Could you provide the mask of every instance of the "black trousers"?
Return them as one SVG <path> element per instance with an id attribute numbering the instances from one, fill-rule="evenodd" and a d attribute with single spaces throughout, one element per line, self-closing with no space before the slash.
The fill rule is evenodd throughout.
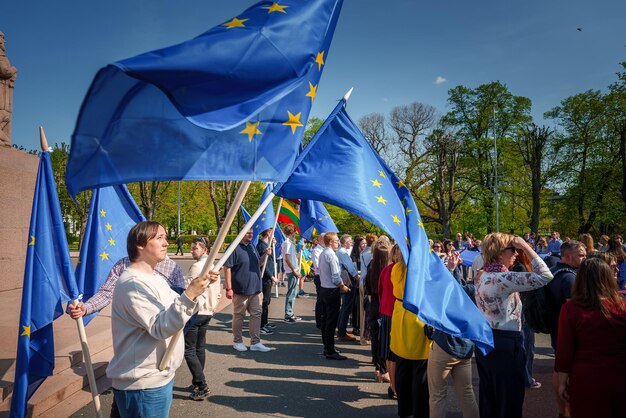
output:
<path id="1" fill-rule="evenodd" d="M 268 312 L 269 306 L 271 302 L 271 298 L 272 280 L 267 280 L 263 282 L 262 289 L 263 296 L 262 305 L 261 328 L 268 324 Z"/>
<path id="2" fill-rule="evenodd" d="M 321 284 L 319 275 L 314 275 L 314 282 L 316 289 L 315 316 L 316 326 L 319 330 L 321 326 L 322 307 L 321 296 L 320 294 Z"/>
<path id="3" fill-rule="evenodd" d="M 418 418 L 429 417 L 429 394 L 427 378 L 427 360 L 409 360 L 396 356 L 395 385 L 398 401 L 398 416 L 402 417 L 411 416 Z"/>
<path id="4" fill-rule="evenodd" d="M 335 342 L 334 337 L 339 315 L 341 300 L 339 288 L 325 288 L 321 287 L 320 291 L 322 308 L 321 329 L 322 340 L 325 354 L 330 354 L 335 353 Z"/>
<path id="5" fill-rule="evenodd" d="M 479 409 L 481 418 L 522 418 L 522 412 L 525 393 L 525 363 L 526 357 L 523 345 L 523 338 L 521 332 L 493 330 L 494 344 L 494 349 L 486 356 L 476 349 L 476 360 L 479 377 Z"/>
<path id="6" fill-rule="evenodd" d="M 204 373 L 206 334 L 212 315 L 197 315 L 195 323 L 185 332 L 185 348 L 184 357 L 187 364 L 192 375 L 192 385 L 200 387 L 206 387 L 206 381 Z"/>

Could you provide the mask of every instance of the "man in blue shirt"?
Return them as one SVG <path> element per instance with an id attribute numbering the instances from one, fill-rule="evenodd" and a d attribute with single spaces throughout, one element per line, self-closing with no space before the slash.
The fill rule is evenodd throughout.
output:
<path id="1" fill-rule="evenodd" d="M 260 273 L 260 265 L 272 251 L 269 247 L 260 259 L 255 246 L 251 244 L 254 232 L 250 229 L 235 250 L 224 264 L 224 274 L 226 290 L 226 297 L 233 300 L 233 312 L 232 327 L 234 344 L 233 348 L 238 351 L 244 351 L 248 349 L 243 343 L 242 333 L 243 323 L 246 311 L 250 313 L 249 332 L 251 341 L 250 350 L 255 351 L 266 352 L 272 350 L 260 343 L 260 333 L 262 309 L 262 283 Z"/>
<path id="2" fill-rule="evenodd" d="M 350 251 L 353 243 L 352 236 L 345 234 L 340 239 L 340 247 L 336 254 L 340 264 L 342 281 L 350 288 L 350 291 L 341 295 L 341 305 L 337 327 L 337 337 L 338 341 L 348 342 L 357 341 L 353 334 L 348 334 L 346 330 L 350 314 L 352 311 L 357 289 L 356 285 L 358 278 L 358 274 L 350 256 Z"/>
<path id="3" fill-rule="evenodd" d="M 562 244 L 562 240 L 560 240 L 558 231 L 553 231 L 551 235 L 551 238 L 548 243 L 548 249 L 551 255 L 554 256 L 560 256 L 560 249 Z"/>
<path id="4" fill-rule="evenodd" d="M 345 360 L 347 357 L 341 355 L 335 350 L 334 343 L 334 335 L 338 320 L 341 301 L 340 296 L 341 293 L 349 292 L 350 290 L 343 282 L 340 275 L 341 270 L 338 258 L 335 253 L 339 246 L 339 240 L 337 234 L 333 232 L 325 233 L 324 240 L 326 247 L 320 255 L 319 260 L 319 270 L 321 287 L 320 292 L 322 304 L 321 332 L 324 349 L 324 354 L 327 359 L 336 360 Z"/>

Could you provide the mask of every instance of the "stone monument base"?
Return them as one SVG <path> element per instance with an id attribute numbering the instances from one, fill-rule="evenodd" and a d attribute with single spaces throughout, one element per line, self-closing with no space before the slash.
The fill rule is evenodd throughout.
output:
<path id="1" fill-rule="evenodd" d="M 24 273 L 26 249 L 28 241 L 28 234 L 32 204 L 39 160 L 38 156 L 29 154 L 13 148 L 5 147 L 0 147 L 0 278 L 0 291 L 22 288 Z"/>

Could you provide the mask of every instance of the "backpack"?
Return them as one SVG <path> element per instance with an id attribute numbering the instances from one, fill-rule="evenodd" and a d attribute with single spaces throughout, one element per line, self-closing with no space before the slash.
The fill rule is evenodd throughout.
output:
<path id="1" fill-rule="evenodd" d="M 547 285 L 543 287 L 523 293 L 523 301 L 522 310 L 525 322 L 535 333 L 556 334 L 558 327 L 558 323 L 561 304 L 555 301 Z M 575 273 L 574 269 L 562 268 L 553 273 L 554 279 L 559 273 L 566 272 L 570 272 Z"/>

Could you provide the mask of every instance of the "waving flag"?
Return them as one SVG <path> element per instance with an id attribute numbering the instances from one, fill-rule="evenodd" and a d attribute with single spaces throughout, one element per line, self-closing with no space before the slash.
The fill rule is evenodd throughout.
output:
<path id="1" fill-rule="evenodd" d="M 288 224 L 291 224 L 295 226 L 297 232 L 300 233 L 300 218 L 299 209 L 297 209 L 294 203 L 288 200 L 284 199 L 281 204 L 279 211 L 278 221 Z"/>
<path id="2" fill-rule="evenodd" d="M 78 264 L 76 268 L 76 280 L 79 290 L 83 295 L 83 300 L 87 300 L 98 291 L 106 279 L 111 269 L 116 262 L 127 255 L 126 240 L 129 231 L 136 223 L 145 219 L 124 184 L 96 189 L 93 193 Z M 96 313 L 83 317 L 86 326 L 97 314 Z"/>
<path id="3" fill-rule="evenodd" d="M 32 209 L 27 248 L 18 337 L 14 385 L 11 403 L 10 417 L 22 417 L 26 415 L 28 400 L 45 379 L 53 373 L 55 357 L 54 350 L 53 321 L 64 313 L 62 303 L 78 298 L 78 291 L 73 272 L 56 186 L 53 175 L 49 152 L 41 153 Z"/>
<path id="4" fill-rule="evenodd" d="M 315 230 L 317 233 L 328 232 L 339 232 L 328 212 L 321 201 L 302 200 L 300 207 L 300 220 L 301 236 L 310 241 Z"/>
<path id="5" fill-rule="evenodd" d="M 177 45 L 146 53 L 108 65 L 98 72 L 83 102 L 73 136 L 67 168 L 67 188 L 71 195 L 87 189 L 139 181 L 174 180 L 250 180 L 269 181 L 284 180 L 292 168 L 317 90 L 343 0 L 292 1 L 277 2 L 262 1 L 235 17 L 193 39 Z"/>
<path id="6" fill-rule="evenodd" d="M 489 324 L 437 256 L 430 251 L 426 234 L 417 208 L 410 192 L 405 185 L 387 166 L 374 150 L 347 114 L 343 100 L 331 114 L 315 136 L 296 160 L 294 171 L 285 183 L 278 183 L 274 191 L 277 195 L 323 201 L 345 209 L 373 223 L 388 232 L 398 244 L 407 263 L 408 270 L 403 301 L 404 307 L 414 313 L 425 323 L 453 335 L 472 339 L 482 351 L 486 351 L 493 347 L 493 337 Z"/>

